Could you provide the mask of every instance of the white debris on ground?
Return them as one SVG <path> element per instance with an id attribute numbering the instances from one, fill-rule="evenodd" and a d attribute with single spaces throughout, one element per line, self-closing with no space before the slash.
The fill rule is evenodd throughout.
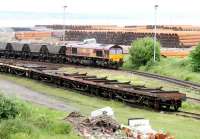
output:
<path id="1" fill-rule="evenodd" d="M 129 127 L 137 133 L 141 133 L 145 135 L 152 134 L 156 134 L 156 131 L 152 129 L 150 124 L 149 121 L 150 120 L 142 119 L 129 119 L 128 122 L 129 120 L 128 124 L 129 122 Z"/>
<path id="2" fill-rule="evenodd" d="M 168 134 L 169 133 L 158 132 L 152 129 L 149 120 L 148 120 L 141 118 L 132 118 L 128 120 L 128 125 L 125 125 L 121 124 L 115 120 L 114 115 L 112 108 L 108 107 L 104 107 L 106 108 L 99 109 L 92 112 L 91 113 L 91 117 L 87 117 L 83 116 L 78 112 L 73 112 L 68 115 L 65 119 L 65 120 L 69 121 L 73 125 L 75 129 L 79 134 L 81 136 L 86 139 L 176 139 Z"/>
<path id="3" fill-rule="evenodd" d="M 99 109 L 91 112 L 91 117 L 96 117 L 101 115 L 106 114 L 107 116 L 114 117 L 114 113 L 111 107 L 104 107 L 106 108 Z"/>

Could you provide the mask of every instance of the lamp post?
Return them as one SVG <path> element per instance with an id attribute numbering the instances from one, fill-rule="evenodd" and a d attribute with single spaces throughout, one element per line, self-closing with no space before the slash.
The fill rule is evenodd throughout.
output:
<path id="1" fill-rule="evenodd" d="M 156 60 L 156 47 L 157 33 L 157 26 L 156 28 L 157 24 L 157 11 L 158 5 L 156 5 L 154 6 L 155 12 L 155 19 L 154 32 L 154 56 L 153 54 L 154 63 Z"/>
<path id="2" fill-rule="evenodd" d="M 63 37 L 63 41 L 65 41 L 66 36 L 65 36 L 66 24 L 65 26 L 66 14 L 66 10 L 67 6 L 65 5 L 62 7 L 64 8 L 63 21 L 63 29 L 64 33 Z"/>

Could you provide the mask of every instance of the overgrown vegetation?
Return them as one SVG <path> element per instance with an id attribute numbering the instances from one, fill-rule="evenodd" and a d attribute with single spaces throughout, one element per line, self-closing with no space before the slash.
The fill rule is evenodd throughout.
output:
<path id="1" fill-rule="evenodd" d="M 79 138 L 71 134 L 71 126 L 61 119 L 64 117 L 64 113 L 62 112 L 57 111 L 53 110 L 49 110 L 49 109 L 34 105 L 34 106 L 28 103 L 22 102 L 18 100 L 12 99 L 8 99 L 8 98 L 1 95 L 0 96 L 0 102 L 1 116 L 0 127 L 0 139 L 47 139 L 45 138 L 54 139 L 63 139 L 68 138 L 73 139 L 77 139 Z"/>
<path id="2" fill-rule="evenodd" d="M 160 57 L 160 51 L 158 50 L 157 49 L 160 49 L 160 44 L 157 42 L 156 52 L 156 59 L 157 57 L 155 64 L 152 60 L 153 56 L 153 40 L 150 38 L 143 38 L 145 39 L 140 39 L 133 42 L 132 45 L 131 49 L 129 51 L 129 55 L 126 56 L 125 61 L 123 68 L 131 70 L 134 69 L 140 70 L 142 71 L 154 73 L 179 79 L 187 81 L 200 82 L 200 74 L 198 73 L 200 70 L 200 44 L 190 53 L 189 57 L 183 58 L 185 59 L 175 58 L 166 58 Z M 148 51 L 149 53 L 145 52 Z M 147 46 L 149 47 L 144 47 Z"/>
<path id="3" fill-rule="evenodd" d="M 200 42 L 197 47 L 190 53 L 191 63 L 192 67 L 194 71 L 199 72 L 200 70 Z"/>
<path id="4" fill-rule="evenodd" d="M 175 78 L 187 81 L 197 82 L 200 83 L 200 75 L 199 73 L 194 71 L 193 68 L 193 67 L 189 58 L 182 59 L 178 58 L 161 58 L 161 60 L 150 66 L 148 65 L 142 66 L 137 70 L 153 73 L 158 74 Z M 132 68 L 124 66 L 124 68 L 131 70 Z"/>
<path id="5" fill-rule="evenodd" d="M 16 105 L 9 99 L 0 94 L 0 119 L 6 119 L 15 118 L 18 113 L 19 115 L 19 111 Z"/>
<path id="6" fill-rule="evenodd" d="M 140 67 L 141 66 L 147 65 L 151 65 L 153 64 L 154 48 L 154 40 L 151 38 L 147 38 L 149 37 L 145 38 L 138 39 L 132 42 L 131 46 L 132 46 L 129 50 L 129 56 L 127 60 L 125 65 L 129 67 L 135 68 L 135 69 Z M 155 50 L 156 57 L 156 61 L 159 61 L 160 59 L 160 43 L 158 42 L 156 42 Z"/>

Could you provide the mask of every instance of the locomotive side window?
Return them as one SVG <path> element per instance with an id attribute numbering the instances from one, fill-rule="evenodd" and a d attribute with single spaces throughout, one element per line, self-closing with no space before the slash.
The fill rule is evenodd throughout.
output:
<path id="1" fill-rule="evenodd" d="M 77 54 L 77 48 L 72 48 L 72 54 Z"/>
<path id="2" fill-rule="evenodd" d="M 107 58 L 109 55 L 109 51 L 105 50 L 104 53 Z"/>
<path id="3" fill-rule="evenodd" d="M 103 53 L 102 50 L 96 50 L 96 56 L 99 57 L 103 57 Z"/>

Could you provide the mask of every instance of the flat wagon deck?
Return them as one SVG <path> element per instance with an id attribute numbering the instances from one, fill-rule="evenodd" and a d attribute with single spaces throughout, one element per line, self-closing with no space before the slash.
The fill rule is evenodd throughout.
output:
<path id="1" fill-rule="evenodd" d="M 159 109 L 172 110 L 177 111 L 181 105 L 182 101 L 186 99 L 186 95 L 181 93 L 177 91 L 166 91 L 161 88 L 148 88 L 144 86 L 133 85 L 129 82 L 120 82 L 116 80 L 110 80 L 105 77 L 98 78 L 98 77 L 91 75 L 87 75 L 87 73 L 61 73 L 57 71 L 59 70 L 53 69 L 53 70 L 43 65 L 19 64 L 12 64 L 0 63 L 0 72 L 4 72 L 33 79 L 43 81 L 49 83 L 55 84 L 59 86 L 76 90 L 84 92 L 88 95 L 92 95 L 96 96 L 115 100 L 119 100 L 133 104 L 143 105 L 159 110 Z"/>

